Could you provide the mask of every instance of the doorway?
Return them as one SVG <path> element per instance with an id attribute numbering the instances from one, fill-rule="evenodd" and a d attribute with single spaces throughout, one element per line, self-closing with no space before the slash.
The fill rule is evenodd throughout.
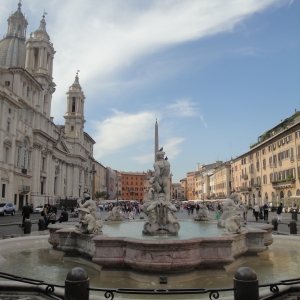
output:
<path id="1" fill-rule="evenodd" d="M 19 208 L 17 209 L 22 210 L 23 209 L 24 203 L 24 195 L 19 195 Z"/>

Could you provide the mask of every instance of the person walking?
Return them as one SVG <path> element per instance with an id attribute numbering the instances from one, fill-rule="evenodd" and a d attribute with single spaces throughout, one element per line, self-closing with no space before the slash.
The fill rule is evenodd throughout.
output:
<path id="1" fill-rule="evenodd" d="M 256 221 L 258 221 L 258 217 L 260 210 L 259 206 L 257 205 L 259 204 L 255 204 L 253 210 L 254 210 L 254 214 Z"/>
<path id="2" fill-rule="evenodd" d="M 23 218 L 22 223 L 22 227 L 24 227 L 24 225 L 25 219 L 29 219 L 30 217 L 30 215 L 33 211 L 31 207 L 28 203 L 27 201 L 25 206 L 23 206 L 22 213 Z"/>
<path id="3" fill-rule="evenodd" d="M 277 216 L 278 222 L 282 222 L 282 212 L 283 206 L 282 208 L 282 204 L 281 202 L 277 209 Z"/>
<path id="4" fill-rule="evenodd" d="M 266 202 L 263 207 L 263 209 L 264 221 L 268 221 L 268 214 L 269 208 Z"/>

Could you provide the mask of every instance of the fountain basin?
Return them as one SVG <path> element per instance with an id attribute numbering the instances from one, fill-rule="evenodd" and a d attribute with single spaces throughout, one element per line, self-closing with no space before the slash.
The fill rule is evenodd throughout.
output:
<path id="1" fill-rule="evenodd" d="M 199 237 L 177 240 L 172 238 L 151 240 L 138 239 L 127 237 L 111 237 L 104 235 L 89 235 L 78 232 L 73 228 L 69 228 L 64 225 L 50 225 L 50 232 L 49 243 L 59 250 L 72 255 L 80 254 L 90 257 L 97 264 L 103 267 L 112 269 L 125 268 L 145 272 L 150 272 L 154 273 L 163 272 L 167 273 L 174 272 L 185 272 L 204 267 L 209 268 L 220 268 L 232 263 L 239 257 L 245 254 L 262 252 L 273 242 L 272 231 L 273 225 L 263 225 L 259 227 L 249 228 L 244 231 L 240 234 L 228 234 L 217 237 Z M 131 222 L 132 226 L 136 226 L 136 222 Z"/>

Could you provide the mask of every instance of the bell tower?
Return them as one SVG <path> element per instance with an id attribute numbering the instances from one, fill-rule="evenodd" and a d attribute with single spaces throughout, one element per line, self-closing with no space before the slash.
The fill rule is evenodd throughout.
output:
<path id="1" fill-rule="evenodd" d="M 28 72 L 41 84 L 44 90 L 44 100 L 41 108 L 43 113 L 50 119 L 51 108 L 52 96 L 55 90 L 55 84 L 52 77 L 53 71 L 53 63 L 55 51 L 53 45 L 50 40 L 50 38 L 46 30 L 45 12 L 40 23 L 39 27 L 33 34 L 32 32 L 26 42 L 26 54 L 25 67 Z"/>
<path id="2" fill-rule="evenodd" d="M 67 137 L 73 138 L 78 140 L 83 143 L 83 130 L 85 121 L 84 116 L 84 109 L 85 97 L 79 82 L 78 72 L 77 70 L 74 83 L 69 87 L 69 91 L 67 93 L 67 107 L 66 112 L 64 117 L 65 119 L 65 133 Z"/>

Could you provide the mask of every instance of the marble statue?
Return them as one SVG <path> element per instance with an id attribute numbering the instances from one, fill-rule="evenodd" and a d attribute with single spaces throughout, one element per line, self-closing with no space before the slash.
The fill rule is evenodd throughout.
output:
<path id="1" fill-rule="evenodd" d="M 192 218 L 196 221 L 209 221 L 213 220 L 213 219 L 206 205 L 204 204 L 199 204 L 200 208 L 196 217 Z"/>
<path id="2" fill-rule="evenodd" d="M 120 211 L 119 207 L 115 206 L 109 213 L 107 217 L 106 216 L 105 221 L 122 221 L 123 219 L 120 213 Z"/>
<path id="3" fill-rule="evenodd" d="M 224 228 L 225 228 L 226 222 L 226 220 L 236 215 L 240 215 L 240 210 L 242 209 L 240 201 L 238 200 L 238 196 L 236 193 L 232 193 L 234 194 L 231 194 L 229 199 L 224 203 L 223 208 L 223 212 L 218 221 L 218 226 Z"/>
<path id="4" fill-rule="evenodd" d="M 89 194 L 85 193 L 84 194 L 84 200 L 86 201 L 82 201 L 82 199 L 78 199 L 77 203 L 78 203 L 79 208 L 78 209 L 80 215 L 79 216 L 79 220 L 77 224 L 75 226 L 76 229 L 85 234 L 102 234 L 101 228 L 103 227 L 103 221 L 98 219 L 97 207 L 94 201 L 89 199 L 90 198 Z"/>
<path id="5" fill-rule="evenodd" d="M 162 147 L 156 154 L 157 161 L 153 165 L 155 171 L 149 171 L 151 177 L 149 181 L 152 185 L 148 193 L 143 205 L 141 207 L 144 213 L 148 216 L 148 220 L 144 223 L 143 234 L 154 235 L 177 235 L 180 228 L 180 226 L 176 218 L 174 217 L 173 212 L 177 212 L 177 208 L 170 202 L 170 191 L 169 187 L 170 165 L 167 158 L 168 157 L 164 158 L 165 153 Z"/>
<path id="6" fill-rule="evenodd" d="M 166 201 L 170 201 L 170 192 L 168 183 L 169 179 L 170 171 L 170 164 L 167 159 L 167 158 L 168 157 L 164 158 L 165 153 L 162 147 L 156 154 L 157 161 L 153 164 L 154 170 L 154 172 L 150 170 L 151 177 L 149 181 L 149 183 L 153 185 L 152 186 L 154 190 L 156 195 L 155 196 L 160 193 L 164 193 L 165 195 Z"/>
<path id="7" fill-rule="evenodd" d="M 180 226 L 177 220 L 172 213 L 177 211 L 177 209 L 170 201 L 166 201 L 164 193 L 160 193 L 157 200 L 151 203 L 146 210 L 148 214 L 148 221 L 144 224 L 144 228 L 143 233 L 151 235 L 166 234 L 175 235 L 179 232 Z"/>
<path id="8" fill-rule="evenodd" d="M 233 234 L 237 234 L 241 233 L 245 230 L 242 226 L 242 224 L 241 220 L 243 219 L 240 214 L 236 214 L 231 217 L 227 219 L 226 218 L 224 233 Z"/>

